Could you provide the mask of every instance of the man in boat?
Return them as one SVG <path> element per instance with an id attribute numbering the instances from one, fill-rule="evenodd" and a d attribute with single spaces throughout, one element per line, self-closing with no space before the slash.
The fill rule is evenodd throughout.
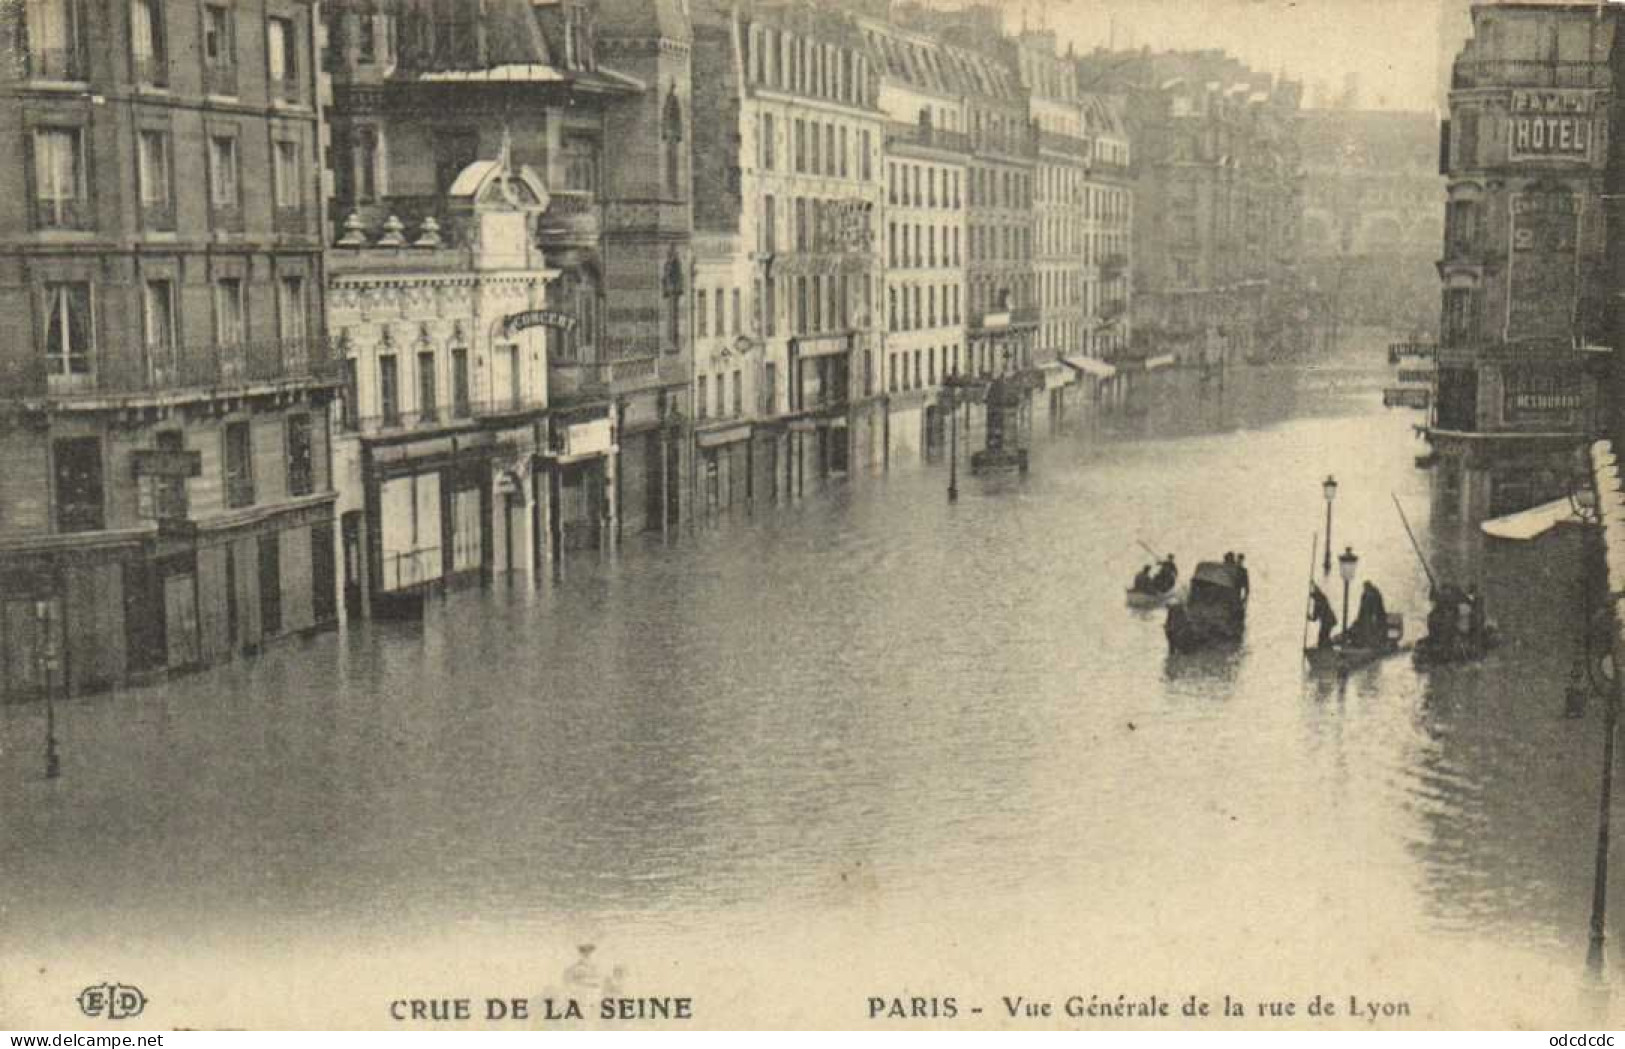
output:
<path id="1" fill-rule="evenodd" d="M 1134 578 L 1132 589 L 1138 593 L 1156 593 L 1153 576 L 1153 567 L 1149 564 L 1142 567 Z"/>
<path id="2" fill-rule="evenodd" d="M 1327 597 L 1317 584 L 1311 583 L 1309 621 L 1319 623 L 1317 646 L 1321 648 L 1328 648 L 1332 642 L 1333 631 L 1337 624 L 1337 618 Z"/>
<path id="3" fill-rule="evenodd" d="M 1449 658 L 1453 656 L 1461 642 L 1458 626 L 1461 619 L 1460 609 L 1463 599 L 1461 591 L 1450 583 L 1433 588 L 1430 593 L 1432 604 L 1427 620 L 1428 632 L 1426 639 L 1427 645 L 1437 655 Z"/>
<path id="4" fill-rule="evenodd" d="M 1380 649 L 1387 646 L 1387 615 L 1384 600 L 1380 591 L 1372 582 L 1366 581 L 1363 588 L 1357 618 L 1348 631 L 1348 640 L 1351 645 L 1364 648 Z"/>
<path id="5" fill-rule="evenodd" d="M 1250 576 L 1245 564 L 1245 555 L 1237 552 L 1235 563 L 1240 582 L 1239 595 L 1242 601 L 1246 602 L 1250 596 Z"/>
<path id="6" fill-rule="evenodd" d="M 1164 593 L 1171 591 L 1177 583 L 1178 573 L 1174 555 L 1170 553 L 1159 565 L 1154 580 L 1157 591 Z"/>

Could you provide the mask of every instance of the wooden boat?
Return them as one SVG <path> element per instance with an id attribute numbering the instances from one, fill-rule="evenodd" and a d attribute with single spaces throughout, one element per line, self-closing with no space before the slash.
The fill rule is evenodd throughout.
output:
<path id="1" fill-rule="evenodd" d="M 1324 647 L 1312 647 L 1304 649 L 1304 657 L 1312 671 L 1319 673 L 1333 672 L 1343 674 L 1388 657 L 1411 651 L 1413 647 L 1402 644 L 1403 630 L 1403 615 L 1390 613 L 1387 617 L 1387 630 L 1383 645 L 1377 646 L 1337 643 Z"/>
<path id="2" fill-rule="evenodd" d="M 1140 590 L 1130 587 L 1125 590 L 1127 605 L 1132 608 L 1151 609 L 1163 607 L 1180 599 L 1180 589 L 1176 587 L 1166 591 L 1148 591 Z"/>
<path id="3" fill-rule="evenodd" d="M 1170 605 L 1164 631 L 1171 650 L 1179 653 L 1196 651 L 1210 647 L 1239 643 L 1244 633 L 1246 601 L 1242 594 L 1242 574 L 1236 566 L 1219 562 L 1203 562 L 1197 566 L 1191 577 L 1188 596 Z"/>
<path id="4" fill-rule="evenodd" d="M 1459 643 L 1446 647 L 1440 645 L 1430 637 L 1421 638 L 1414 647 L 1413 662 L 1418 669 L 1474 662 L 1482 659 L 1501 644 L 1502 638 L 1496 623 L 1490 622 L 1485 625 L 1483 635 L 1479 640 Z"/>

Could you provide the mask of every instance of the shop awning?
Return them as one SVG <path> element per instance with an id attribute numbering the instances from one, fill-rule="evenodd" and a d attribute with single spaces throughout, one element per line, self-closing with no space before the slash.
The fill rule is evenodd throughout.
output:
<path id="1" fill-rule="evenodd" d="M 1568 498 L 1564 498 L 1516 513 L 1484 521 L 1480 527 L 1484 533 L 1494 538 L 1509 540 L 1524 541 L 1535 539 L 1561 524 L 1568 522 L 1578 522 L 1573 506 Z"/>
<path id="2" fill-rule="evenodd" d="M 1176 360 L 1174 354 L 1165 354 L 1146 359 L 1145 364 L 1146 370 L 1153 370 L 1174 365 Z"/>
<path id="3" fill-rule="evenodd" d="M 1044 381 L 1044 390 L 1051 390 L 1070 384 L 1074 377 L 1073 372 L 1059 361 L 1051 361 L 1040 366 Z"/>
<path id="4" fill-rule="evenodd" d="M 1114 377 L 1117 373 L 1116 367 L 1098 359 L 1080 355 L 1063 358 L 1064 363 L 1080 373 L 1099 379 L 1108 379 Z"/>

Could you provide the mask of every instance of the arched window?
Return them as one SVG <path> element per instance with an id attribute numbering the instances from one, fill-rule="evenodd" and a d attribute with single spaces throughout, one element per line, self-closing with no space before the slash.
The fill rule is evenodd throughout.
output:
<path id="1" fill-rule="evenodd" d="M 681 156 L 680 147 L 683 139 L 681 107 L 678 101 L 674 85 L 668 95 L 662 118 L 662 137 L 665 148 L 666 189 L 669 195 L 675 197 L 680 194 L 680 171 L 679 164 Z"/>

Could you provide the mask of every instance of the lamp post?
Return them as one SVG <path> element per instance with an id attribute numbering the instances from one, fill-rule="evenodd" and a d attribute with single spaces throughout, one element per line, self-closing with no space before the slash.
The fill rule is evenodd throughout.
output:
<path id="1" fill-rule="evenodd" d="M 36 615 L 40 626 L 41 648 L 40 666 L 47 707 L 46 763 L 45 778 L 52 779 L 60 777 L 60 762 L 54 730 L 54 699 L 52 682 L 53 657 L 51 610 L 49 601 L 41 600 L 36 602 Z"/>
<path id="2" fill-rule="evenodd" d="M 1332 543 L 1332 505 L 1336 495 L 1338 485 L 1334 477 L 1329 474 L 1323 483 L 1323 491 L 1326 504 L 1326 529 L 1323 562 L 1323 575 L 1329 575 L 1331 568 L 1331 559 L 1330 550 Z"/>
<path id="3" fill-rule="evenodd" d="M 1344 629 L 1344 637 L 1348 638 L 1349 622 L 1349 594 L 1351 582 L 1355 576 L 1358 562 L 1358 557 L 1353 552 L 1351 547 L 1346 547 L 1344 552 L 1338 558 L 1340 576 L 1343 583 L 1343 597 L 1342 606 Z"/>

